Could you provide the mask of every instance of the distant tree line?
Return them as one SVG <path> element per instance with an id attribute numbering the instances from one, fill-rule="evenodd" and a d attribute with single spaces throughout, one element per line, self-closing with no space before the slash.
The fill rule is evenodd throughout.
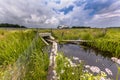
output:
<path id="1" fill-rule="evenodd" d="M 11 24 L 5 23 L 1 23 L 0 26 L 0 28 L 26 28 L 28 27 L 17 25 L 19 24 Z"/>
<path id="2" fill-rule="evenodd" d="M 72 28 L 90 28 L 92 27 L 84 26 L 72 26 Z"/>
<path id="3" fill-rule="evenodd" d="M 92 28 L 88 26 L 74 26 L 70 27 L 66 25 L 58 25 L 58 27 L 56 28 L 61 29 L 68 29 L 72 28 L 72 29 L 85 28 Z"/>
<path id="4" fill-rule="evenodd" d="M 120 27 L 107 27 L 108 29 L 111 28 L 120 28 Z"/>

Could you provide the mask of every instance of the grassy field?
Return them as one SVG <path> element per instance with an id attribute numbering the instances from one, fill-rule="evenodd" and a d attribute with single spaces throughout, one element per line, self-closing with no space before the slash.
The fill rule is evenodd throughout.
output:
<path id="1" fill-rule="evenodd" d="M 1 29 L 0 32 L 0 80 L 18 80 L 16 79 L 23 80 L 46 80 L 47 76 L 48 69 L 49 63 L 49 58 L 47 53 L 49 53 L 47 51 L 43 50 L 46 46 L 42 41 L 38 34 L 38 32 L 34 29 L 17 30 Z M 86 43 L 85 45 L 96 48 L 103 51 L 107 51 L 111 53 L 109 54 L 116 57 L 120 57 L 120 33 L 120 29 L 106 29 L 108 30 L 100 29 L 59 29 L 61 30 L 53 29 L 54 30 L 48 29 L 40 29 L 39 32 L 52 32 L 52 35 L 57 39 L 60 41 L 63 40 L 76 40 L 81 39 L 94 41 L 95 42 Z M 96 75 L 93 74 L 85 70 L 85 65 L 79 61 L 80 62 L 79 64 L 75 64 L 69 59 L 60 54 L 58 54 L 56 62 L 57 64 L 56 70 L 57 72 L 57 76 L 59 80 L 80 80 L 93 80 L 97 78 L 97 79 L 106 78 L 106 75 L 102 72 L 100 72 Z M 95 67 L 94 67 L 94 68 L 98 69 Z"/>
<path id="2" fill-rule="evenodd" d="M 79 40 L 77 39 L 90 40 L 94 42 L 86 43 L 85 44 L 85 45 L 95 48 L 99 49 L 97 50 L 107 51 L 105 52 L 110 52 L 112 56 L 120 58 L 120 35 L 119 37 L 120 33 L 120 29 L 119 28 L 117 29 L 118 28 L 113 29 L 115 28 L 109 29 L 95 29 L 97 28 L 92 29 L 88 28 L 90 29 L 55 29 L 51 31 L 52 30 L 45 30 L 48 32 L 52 32 L 53 36 L 60 41 L 63 40 Z"/>
<path id="3" fill-rule="evenodd" d="M 120 29 L 118 28 L 105 29 L 101 29 L 93 28 L 95 29 L 88 28 L 90 29 L 52 29 L 54 30 L 49 29 L 43 30 L 39 30 L 39 32 L 51 32 L 54 37 L 60 42 L 63 40 L 79 40 L 77 39 L 90 40 L 94 42 L 85 43 L 82 43 L 82 44 L 90 47 L 93 48 L 103 51 L 107 52 L 107 55 L 109 55 L 120 58 Z M 93 80 L 97 78 L 97 80 L 99 80 L 103 78 L 106 78 L 106 74 L 105 76 L 104 71 L 103 73 L 99 73 L 99 74 L 95 76 L 95 75 L 89 72 L 84 72 L 84 65 L 81 65 L 81 64 L 76 67 L 72 67 L 64 66 L 67 64 L 69 65 L 70 63 L 66 59 L 63 55 L 63 57 L 59 55 L 59 57 L 57 57 L 57 68 L 56 68 L 58 76 L 58 79 L 63 80 L 67 80 L 68 78 L 71 79 L 80 80 L 78 79 L 85 80 Z M 118 72 L 118 75 L 116 75 L 116 80 L 118 80 L 117 76 L 120 74 Z M 119 67 L 118 66 L 118 70 L 119 72 Z M 93 67 L 96 68 L 98 67 Z"/>
<path id="4" fill-rule="evenodd" d="M 1 29 L 0 32 L 0 80 L 19 80 L 17 79 L 24 80 L 46 80 L 47 73 L 49 61 L 48 55 L 46 51 L 42 51 L 42 50 L 45 46 L 41 39 L 35 30 L 28 29 L 24 30 L 17 30 Z"/>

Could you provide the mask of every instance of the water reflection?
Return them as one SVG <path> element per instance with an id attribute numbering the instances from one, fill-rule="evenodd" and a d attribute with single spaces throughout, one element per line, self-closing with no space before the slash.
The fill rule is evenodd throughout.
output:
<path id="1" fill-rule="evenodd" d="M 72 56 L 77 57 L 85 62 L 85 64 L 92 66 L 97 66 L 103 71 L 105 71 L 105 68 L 109 68 L 113 73 L 113 76 L 112 76 L 115 80 L 117 72 L 118 71 L 116 65 L 111 59 L 112 56 L 109 54 L 111 53 L 99 51 L 88 47 L 78 45 L 72 44 L 61 44 L 59 45 L 58 46 L 58 51 L 59 51 L 63 52 L 65 56 L 70 57 L 74 57 Z"/>
<path id="2" fill-rule="evenodd" d="M 100 55 L 104 57 L 105 58 L 111 58 L 112 57 L 111 53 L 107 52 L 108 51 L 104 52 L 97 49 L 92 49 L 94 48 L 88 47 L 82 46 L 82 47 L 84 50 L 86 52 L 91 53 L 89 52 L 93 52 L 97 55 L 96 56 Z"/>

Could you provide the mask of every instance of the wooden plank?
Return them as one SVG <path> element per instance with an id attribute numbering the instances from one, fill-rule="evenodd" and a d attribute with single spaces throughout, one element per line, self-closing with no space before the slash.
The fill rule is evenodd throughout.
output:
<path id="1" fill-rule="evenodd" d="M 62 40 L 62 42 L 92 42 L 94 41 L 88 40 Z"/>
<path id="2" fill-rule="evenodd" d="M 47 36 L 51 36 L 51 33 L 39 33 L 40 36 L 43 37 Z"/>
<path id="3" fill-rule="evenodd" d="M 44 40 L 41 36 L 42 41 L 47 45 L 50 45 Z"/>

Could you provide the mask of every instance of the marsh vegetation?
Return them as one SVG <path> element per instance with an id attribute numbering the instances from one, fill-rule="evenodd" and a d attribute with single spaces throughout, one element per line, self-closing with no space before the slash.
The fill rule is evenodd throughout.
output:
<path id="1" fill-rule="evenodd" d="M 24 80 L 46 80 L 47 73 L 49 62 L 48 55 L 46 51 L 42 51 L 43 48 L 44 50 L 45 45 L 42 41 L 40 37 L 37 32 L 37 31 L 29 29 L 23 30 L 9 30 L 3 29 L 5 30 L 0 30 L 0 62 L 0 80 L 19 80 L 17 79 Z"/>
<path id="2" fill-rule="evenodd" d="M 85 43 L 83 44 L 97 49 L 100 50 L 112 53 L 109 55 L 115 56 L 113 57 L 118 57 L 119 59 L 120 55 L 120 35 L 119 37 L 120 33 L 120 29 L 118 28 L 98 29 L 93 29 L 90 28 L 86 29 L 66 29 L 52 30 L 52 32 L 55 38 L 59 40 L 59 41 L 64 40 L 77 40 L 81 39 L 85 40 L 89 40 L 94 41 L 89 43 Z"/>
<path id="3" fill-rule="evenodd" d="M 92 29 L 90 28 L 86 29 L 87 28 L 83 29 L 39 29 L 38 31 L 34 29 L 23 29 L 19 30 L 15 29 L 14 30 L 10 29 L 1 29 L 0 32 L 0 80 L 12 80 L 10 79 L 18 80 L 16 79 L 25 80 L 45 80 L 47 79 L 49 63 L 49 58 L 48 51 L 44 50 L 44 49 L 46 46 L 39 35 L 37 34 L 40 32 L 49 32 L 60 42 L 63 40 L 90 40 L 93 42 L 83 43 L 81 44 L 83 45 L 100 50 L 101 51 L 108 52 L 110 56 L 111 54 L 112 60 L 116 63 L 118 63 L 118 69 L 119 71 L 119 67 L 120 49 L 120 29 Z M 58 80 L 83 80 L 92 80 L 99 79 L 97 80 L 105 79 L 107 80 L 108 78 L 106 74 L 104 72 L 100 71 L 98 67 L 94 66 L 86 66 L 81 60 L 75 57 L 69 59 L 69 58 L 64 56 L 64 53 L 60 54 L 59 55 L 59 51 L 58 54 L 56 58 L 56 63 L 57 65 L 55 69 L 57 73 L 57 76 Z M 76 64 L 71 60 L 75 59 L 78 63 L 79 64 Z M 110 73 L 111 76 L 112 74 L 109 69 L 105 69 Z M 116 80 L 118 80 L 119 74 L 119 72 L 117 76 L 116 74 Z M 96 70 L 95 75 L 94 72 L 89 71 L 90 70 L 91 70 L 95 71 Z M 89 69 L 87 71 L 86 67 L 87 68 L 89 67 Z"/>

